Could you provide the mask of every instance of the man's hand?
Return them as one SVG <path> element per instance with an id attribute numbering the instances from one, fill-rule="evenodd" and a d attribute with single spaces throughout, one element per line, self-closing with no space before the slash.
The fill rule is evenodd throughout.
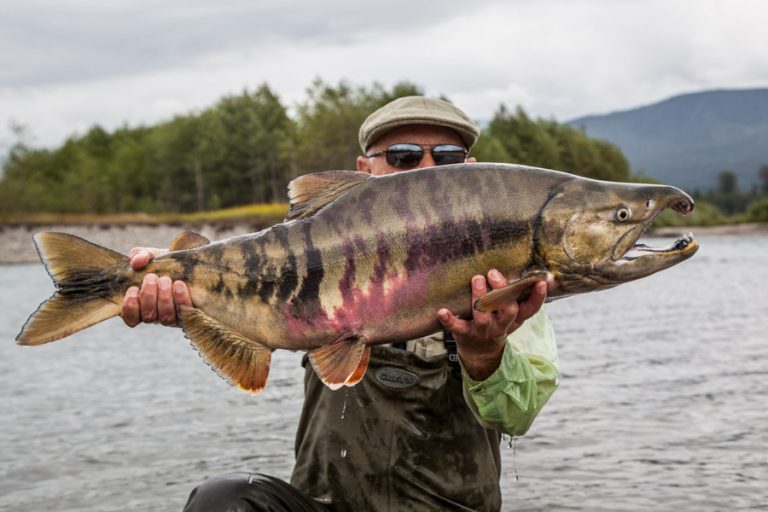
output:
<path id="1" fill-rule="evenodd" d="M 505 339 L 529 318 L 538 312 L 546 299 L 548 285 L 544 282 L 536 282 L 530 295 L 525 301 L 512 304 L 497 311 L 484 313 L 474 310 L 472 320 L 460 319 L 444 308 L 438 311 L 438 319 L 444 327 L 452 332 L 457 343 L 457 350 L 463 366 L 471 378 L 478 381 L 487 379 L 499 366 L 505 346 Z M 472 304 L 488 292 L 485 276 L 477 275 L 472 278 Z M 488 272 L 487 282 L 493 290 L 507 286 L 508 281 L 495 269 Z"/>
<path id="2" fill-rule="evenodd" d="M 182 305 L 193 305 L 187 285 L 182 281 L 171 282 L 169 276 L 159 277 L 155 274 L 151 273 L 144 276 L 141 288 L 134 286 L 127 290 L 122 305 L 120 314 L 125 324 L 132 328 L 142 322 L 151 323 L 159 322 L 168 326 L 177 325 L 177 308 Z M 135 270 L 140 270 L 147 266 L 154 257 L 164 254 L 169 251 L 164 249 L 135 247 L 129 253 L 131 267 Z"/>

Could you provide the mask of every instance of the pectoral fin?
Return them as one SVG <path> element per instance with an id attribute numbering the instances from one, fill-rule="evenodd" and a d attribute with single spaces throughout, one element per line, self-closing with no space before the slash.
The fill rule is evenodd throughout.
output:
<path id="1" fill-rule="evenodd" d="M 218 374 L 240 389 L 253 393 L 261 391 L 266 384 L 271 358 L 271 349 L 245 337 L 197 309 L 187 306 L 182 306 L 180 312 L 181 325 L 186 335 L 204 358 Z"/>
<path id="2" fill-rule="evenodd" d="M 315 371 L 323 383 L 333 390 L 338 389 L 345 385 L 352 386 L 358 383 L 363 377 L 367 368 L 370 354 L 370 347 L 366 345 L 364 338 L 355 336 L 344 336 L 332 344 L 313 350 L 309 353 L 309 359 Z"/>
<path id="3" fill-rule="evenodd" d="M 519 279 L 511 282 L 505 287 L 493 290 L 476 301 L 473 306 L 475 310 L 482 312 L 489 312 L 496 311 L 514 303 L 526 299 L 530 293 L 534 284 L 539 281 L 543 281 L 547 279 L 547 271 L 534 271 Z"/>
<path id="4" fill-rule="evenodd" d="M 345 386 L 353 386 L 360 382 L 364 377 L 367 370 L 368 365 L 370 357 L 371 347 L 368 345 L 366 345 L 357 368 L 353 374 L 345 381 Z"/>

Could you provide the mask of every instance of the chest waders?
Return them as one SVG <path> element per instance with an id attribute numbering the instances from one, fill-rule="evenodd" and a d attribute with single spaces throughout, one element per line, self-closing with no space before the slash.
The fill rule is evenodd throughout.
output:
<path id="1" fill-rule="evenodd" d="M 321 383 L 310 366 L 305 364 L 305 399 L 296 439 L 296 463 L 291 481 L 293 486 L 336 511 L 401 511 L 470 510 L 493 511 L 500 509 L 500 434 L 480 425 L 464 401 L 455 343 L 448 339 L 441 355 L 423 358 L 412 352 L 389 346 L 373 346 L 366 378 L 355 386 L 332 391 Z"/>

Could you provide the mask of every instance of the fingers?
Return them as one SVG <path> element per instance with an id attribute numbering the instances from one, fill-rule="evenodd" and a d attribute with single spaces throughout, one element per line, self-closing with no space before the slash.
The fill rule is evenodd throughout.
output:
<path id="1" fill-rule="evenodd" d="M 492 312 L 481 312 L 473 309 L 473 320 L 476 330 L 480 333 L 485 333 L 491 326 L 494 320 Z M 472 278 L 471 285 L 472 304 L 485 295 L 486 295 L 488 291 L 485 277 L 481 275 L 476 275 Z"/>
<path id="2" fill-rule="evenodd" d="M 190 293 L 186 283 L 177 280 L 173 284 L 173 296 L 177 311 L 180 306 L 184 305 L 188 306 L 192 306 L 192 301 Z"/>
<path id="3" fill-rule="evenodd" d="M 172 282 L 170 278 L 166 276 L 158 278 L 158 276 L 150 273 L 145 276 L 140 289 L 134 286 L 128 289 L 124 298 L 121 308 L 121 316 L 125 324 L 132 328 L 142 322 L 149 323 L 159 322 L 167 326 L 173 326 L 178 324 L 178 307 L 182 305 L 192 306 L 192 299 L 187 285 L 181 281 Z"/>
<path id="4" fill-rule="evenodd" d="M 157 281 L 157 316 L 161 324 L 168 326 L 176 324 L 176 309 L 172 289 L 172 280 L 166 276 L 162 276 Z"/>
<path id="5" fill-rule="evenodd" d="M 178 294 L 174 289 L 172 281 L 169 277 L 158 278 L 157 274 L 149 273 L 144 277 L 141 288 L 132 287 L 127 290 L 121 308 L 121 315 L 127 326 L 134 327 L 142 322 L 153 323 L 158 321 L 164 325 L 177 325 L 177 294 L 182 303 L 191 305 L 191 299 L 188 289 L 183 283 Z M 130 264 L 133 270 L 137 271 L 146 267 L 152 259 L 168 252 L 166 249 L 143 247 L 134 247 L 129 252 Z"/>
<path id="6" fill-rule="evenodd" d="M 130 264 L 133 270 L 140 270 L 147 266 L 149 262 L 152 258 L 152 255 L 146 248 L 136 247 L 129 252 Z"/>
<path id="7" fill-rule="evenodd" d="M 463 320 L 457 317 L 445 308 L 438 311 L 438 319 L 443 326 L 457 335 L 457 341 L 461 338 L 483 341 L 488 341 L 501 339 L 518 328 L 522 323 L 540 310 L 546 298 L 547 292 L 547 282 L 537 282 L 532 288 L 530 296 L 523 302 L 511 304 L 496 311 L 484 313 L 473 309 L 473 316 L 471 321 Z M 488 272 L 487 278 L 481 275 L 473 276 L 471 284 L 471 299 L 473 303 L 488 293 L 488 284 L 493 289 L 503 288 L 509 284 L 502 274 L 494 269 Z"/>
<path id="8" fill-rule="evenodd" d="M 505 335 L 509 329 L 509 327 L 519 315 L 518 303 L 512 303 L 492 313 L 494 318 L 500 327 L 502 325 L 505 332 Z M 493 269 L 488 272 L 488 282 L 493 290 L 503 288 L 509 285 L 508 281 L 498 270 Z"/>
<path id="9" fill-rule="evenodd" d="M 157 275 L 149 273 L 145 276 L 139 294 L 139 299 L 141 318 L 143 322 L 152 323 L 158 321 L 158 279 Z"/>
<path id="10" fill-rule="evenodd" d="M 177 306 L 185 305 L 192 306 L 192 302 L 190 292 L 185 282 L 176 280 L 174 283 L 174 298 Z"/>
<path id="11" fill-rule="evenodd" d="M 443 308 L 438 311 L 438 319 L 445 329 L 449 330 L 455 335 L 462 335 L 468 333 L 470 328 L 470 323 L 457 317 L 446 308 Z"/>
<path id="12" fill-rule="evenodd" d="M 540 310 L 546 299 L 547 293 L 547 282 L 539 281 L 533 287 L 530 296 L 524 301 L 519 304 L 519 310 L 516 321 L 521 324 Z"/>
<path id="13" fill-rule="evenodd" d="M 493 289 L 503 288 L 509 284 L 508 282 L 497 269 L 493 269 L 488 272 L 488 283 L 491 287 Z"/>
<path id="14" fill-rule="evenodd" d="M 121 306 L 120 316 L 121 316 L 125 324 L 130 327 L 134 327 L 141 322 L 139 299 L 139 288 L 135 286 L 128 288 Z"/>
<path id="15" fill-rule="evenodd" d="M 164 249 L 144 247 L 134 247 L 129 252 L 130 264 L 133 270 L 140 270 L 147 266 L 152 259 L 168 252 L 168 250 Z"/>

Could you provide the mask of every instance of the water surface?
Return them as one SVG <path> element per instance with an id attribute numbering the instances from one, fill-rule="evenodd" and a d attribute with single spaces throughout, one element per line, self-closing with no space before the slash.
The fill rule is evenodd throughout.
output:
<path id="1" fill-rule="evenodd" d="M 517 441 L 515 450 L 503 448 L 504 510 L 554 511 L 721 510 L 759 510 L 768 505 L 768 236 L 725 236 L 701 238 L 702 248 L 693 259 L 663 273 L 610 290 L 557 301 L 546 306 L 559 337 L 561 386 L 526 436 Z M 115 319 L 61 341 L 40 347 L 17 347 L 12 341 L 26 318 L 53 289 L 41 265 L 0 267 L 0 472 L 0 511 L 179 511 L 195 483 L 222 472 L 258 470 L 288 479 L 293 461 L 293 437 L 302 400 L 300 353 L 275 352 L 268 388 L 256 397 L 235 391 L 204 365 L 178 329 L 144 325 L 131 330 Z"/>

